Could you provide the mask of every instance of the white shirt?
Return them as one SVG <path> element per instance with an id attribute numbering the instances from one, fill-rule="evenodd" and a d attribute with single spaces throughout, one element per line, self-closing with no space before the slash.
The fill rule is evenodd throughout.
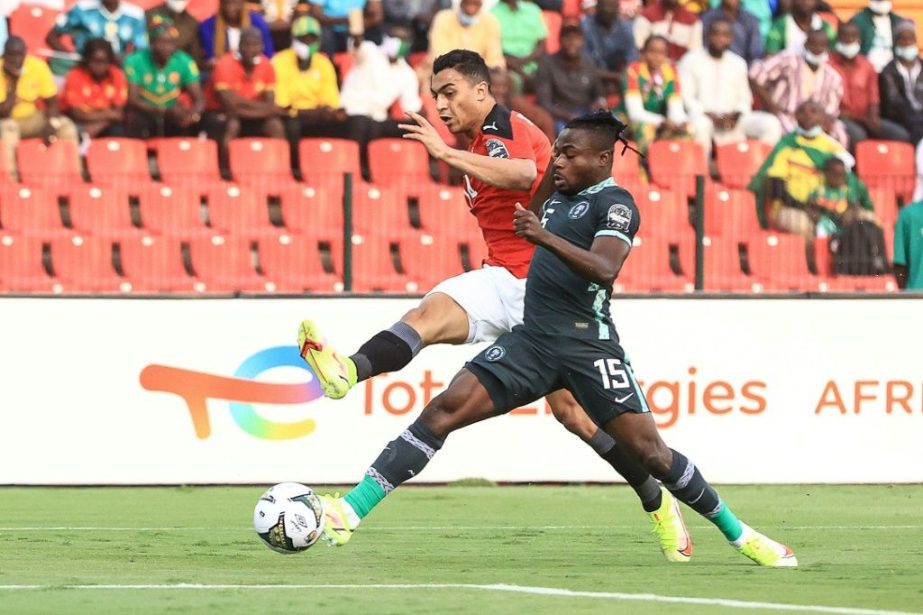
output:
<path id="1" fill-rule="evenodd" d="M 919 59 L 914 62 L 912 67 L 908 69 L 901 61 L 896 62 L 897 69 L 904 81 L 905 89 L 908 94 L 908 102 L 915 110 L 919 111 L 923 110 L 923 107 L 914 95 L 915 84 L 923 68 Z"/>
<path id="2" fill-rule="evenodd" d="M 707 113 L 725 114 L 733 112 L 748 113 L 752 107 L 752 96 L 749 84 L 747 63 L 744 59 L 730 51 L 725 51 L 720 59 L 713 58 L 705 47 L 689 52 L 680 60 L 678 67 L 683 101 L 691 119 L 696 119 Z"/>
<path id="3" fill-rule="evenodd" d="M 786 50 L 794 51 L 799 53 L 803 51 L 807 38 L 808 33 L 804 32 L 797 24 L 791 14 L 785 16 L 786 38 Z M 816 13 L 812 15 L 810 30 L 818 30 L 823 29 L 823 20 Z"/>
<path id="4" fill-rule="evenodd" d="M 344 80 L 341 95 L 341 104 L 349 115 L 363 115 L 377 121 L 383 121 L 388 119 L 389 110 L 395 101 L 399 101 L 403 111 L 419 112 L 423 105 L 419 95 L 420 85 L 415 72 L 402 57 L 393 63 L 379 47 L 370 41 L 364 41 L 355 52 L 355 64 Z"/>
<path id="5" fill-rule="evenodd" d="M 867 58 L 878 73 L 893 59 L 893 38 L 891 24 L 891 19 L 889 14 L 884 15 L 873 15 L 872 20 L 875 34 L 873 38 L 872 45 L 867 55 Z"/>

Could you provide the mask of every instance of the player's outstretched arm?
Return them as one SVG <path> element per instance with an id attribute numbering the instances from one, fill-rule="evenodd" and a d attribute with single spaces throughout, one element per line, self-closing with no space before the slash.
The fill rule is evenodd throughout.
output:
<path id="1" fill-rule="evenodd" d="M 494 158 L 449 147 L 442 139 L 430 122 L 420 114 L 408 112 L 408 116 L 414 123 L 400 123 L 399 128 L 405 131 L 404 138 L 418 141 L 424 145 L 431 156 L 474 178 L 501 189 L 529 191 L 538 174 L 534 160 L 520 159 Z"/>
<path id="2" fill-rule="evenodd" d="M 555 254 L 576 273 L 588 281 L 607 286 L 615 280 L 630 250 L 630 246 L 622 238 L 611 236 L 600 236 L 595 238 L 590 250 L 585 250 L 550 232 L 543 228 L 537 216 L 517 202 L 514 214 L 514 228 L 517 235 L 536 245 L 546 248 Z"/>
<path id="3" fill-rule="evenodd" d="M 553 157 L 549 162 L 542 180 L 531 197 L 529 209 L 538 216 L 542 214 L 542 209 L 545 202 L 550 198 L 553 193 L 555 188 L 553 178 Z"/>

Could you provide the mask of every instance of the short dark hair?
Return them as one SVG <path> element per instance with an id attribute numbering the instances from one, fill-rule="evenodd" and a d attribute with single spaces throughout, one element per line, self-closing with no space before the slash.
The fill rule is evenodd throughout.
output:
<path id="1" fill-rule="evenodd" d="M 613 149 L 615 142 L 623 140 L 622 132 L 626 129 L 626 125 L 608 111 L 600 110 L 570 120 L 565 125 L 565 129 L 586 131 L 592 133 L 594 141 L 601 150 Z"/>
<path id="2" fill-rule="evenodd" d="M 564 36 L 577 35 L 583 37 L 585 36 L 584 32 L 582 28 L 579 24 L 575 23 L 568 23 L 563 25 L 560 31 L 559 35 L 559 39 L 566 37 Z"/>
<path id="3" fill-rule="evenodd" d="M 448 69 L 454 69 L 466 78 L 470 83 L 475 84 L 485 81 L 489 86 L 491 82 L 490 72 L 483 58 L 475 52 L 469 50 L 457 49 L 437 57 L 433 64 L 433 75 Z"/>
<path id="4" fill-rule="evenodd" d="M 641 51 L 646 51 L 653 42 L 658 41 L 662 42 L 669 49 L 670 42 L 665 36 L 657 34 L 653 34 L 646 39 L 641 47 Z"/>
<path id="5" fill-rule="evenodd" d="M 116 57 L 111 45 L 106 39 L 100 38 L 92 38 L 84 44 L 80 63 L 85 67 L 89 61 L 89 58 L 96 52 L 101 51 L 105 53 L 109 64 L 116 65 Z"/>
<path id="6" fill-rule="evenodd" d="M 836 156 L 830 156 L 824 163 L 822 167 L 823 170 L 829 170 L 835 166 L 841 166 L 845 169 L 847 166 L 844 160 Z"/>
<path id="7" fill-rule="evenodd" d="M 719 15 L 710 22 L 706 31 L 706 35 L 710 34 L 716 25 L 721 24 L 726 24 L 729 28 L 733 28 L 733 24 L 732 20 L 727 17 L 723 15 Z"/>

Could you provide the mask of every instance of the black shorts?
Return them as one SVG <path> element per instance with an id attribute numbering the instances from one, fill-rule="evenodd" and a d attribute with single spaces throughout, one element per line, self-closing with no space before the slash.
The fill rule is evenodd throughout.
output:
<path id="1" fill-rule="evenodd" d="M 561 388 L 568 389 L 596 424 L 602 427 L 613 418 L 625 412 L 643 413 L 649 411 L 648 404 L 620 345 L 614 340 L 590 340 L 535 334 L 520 326 L 503 336 L 464 366 L 475 375 L 487 390 L 498 413 L 502 414 L 531 402 Z"/>

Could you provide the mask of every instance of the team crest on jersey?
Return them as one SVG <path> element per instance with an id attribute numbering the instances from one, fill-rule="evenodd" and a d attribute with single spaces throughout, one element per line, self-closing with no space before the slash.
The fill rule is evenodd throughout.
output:
<path id="1" fill-rule="evenodd" d="M 569 218 L 574 220 L 578 219 L 582 217 L 586 214 L 590 207 L 588 201 L 581 201 L 574 205 L 570 210 L 568 214 Z"/>
<path id="2" fill-rule="evenodd" d="M 485 353 L 485 357 L 487 361 L 494 362 L 498 361 L 505 356 L 506 352 L 505 348 L 501 346 L 496 345 L 489 348 Z"/>
<path id="3" fill-rule="evenodd" d="M 629 229 L 632 217 L 632 211 L 628 206 L 616 203 L 609 207 L 607 218 L 607 228 L 619 231 L 626 231 Z"/>
<path id="4" fill-rule="evenodd" d="M 505 145 L 502 141 L 495 139 L 488 139 L 485 144 L 487 151 L 488 157 L 508 159 L 509 155 L 508 151 Z"/>

